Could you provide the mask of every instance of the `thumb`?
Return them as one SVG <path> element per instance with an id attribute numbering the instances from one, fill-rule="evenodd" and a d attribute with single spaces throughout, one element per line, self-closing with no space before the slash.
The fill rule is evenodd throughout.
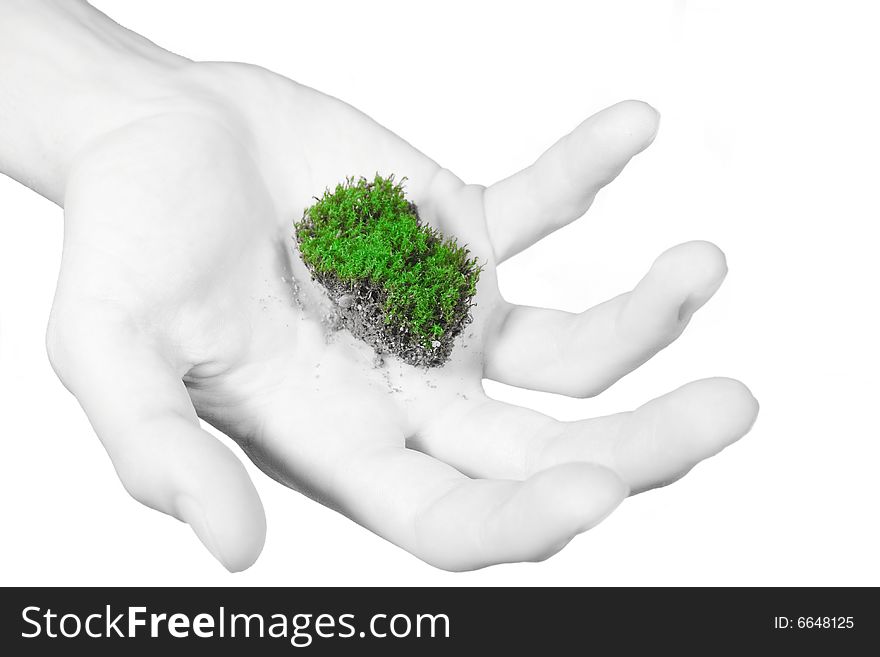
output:
<path id="1" fill-rule="evenodd" d="M 225 446 L 199 427 L 198 419 L 180 376 L 149 339 L 130 322 L 113 311 L 77 305 L 74 312 L 65 312 L 55 305 L 46 340 L 51 363 L 65 386 L 76 396 L 108 453 L 126 490 L 141 503 L 187 522 L 208 550 L 230 571 L 241 571 L 252 565 L 262 550 L 266 530 L 264 510 L 258 495 L 240 460 Z"/>

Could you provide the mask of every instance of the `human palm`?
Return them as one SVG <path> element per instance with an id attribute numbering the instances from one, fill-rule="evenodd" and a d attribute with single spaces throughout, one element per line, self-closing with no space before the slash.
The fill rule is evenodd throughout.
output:
<path id="1" fill-rule="evenodd" d="M 596 394 L 677 338 L 694 312 L 719 286 L 726 270 L 721 252 L 705 242 L 688 243 L 665 252 L 635 290 L 579 315 L 510 305 L 498 293 L 496 264 L 585 212 L 596 192 L 653 139 L 658 117 L 648 106 L 630 100 L 594 116 L 548 151 L 534 166 L 487 189 L 465 183 L 346 104 L 252 66 L 195 63 L 170 77 L 128 122 L 98 139 L 77 157 L 66 183 L 64 256 L 48 339 L 53 366 L 84 407 L 129 492 L 141 502 L 187 521 L 214 555 L 234 571 L 254 562 L 264 542 L 265 520 L 259 499 L 238 458 L 198 426 L 199 416 L 232 437 L 266 474 L 334 508 L 435 566 L 456 570 L 547 557 L 606 516 L 627 494 L 670 482 L 745 433 L 754 421 L 757 405 L 743 385 L 723 378 L 694 382 L 631 413 L 565 423 L 487 398 L 481 378 L 576 396 Z M 314 197 L 346 176 L 376 174 L 406 176 L 406 190 L 424 220 L 469 248 L 483 266 L 472 316 L 445 366 L 424 370 L 384 357 L 333 324 L 331 305 L 295 253 L 292 226 Z"/>

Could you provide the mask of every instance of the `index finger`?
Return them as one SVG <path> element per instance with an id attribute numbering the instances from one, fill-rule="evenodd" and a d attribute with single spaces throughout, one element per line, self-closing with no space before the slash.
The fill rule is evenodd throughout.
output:
<path id="1" fill-rule="evenodd" d="M 655 137 L 659 124 L 659 115 L 653 107 L 641 101 L 627 100 L 612 106 L 590 117 L 548 149 L 534 164 L 486 189 L 484 201 L 487 225 L 497 262 L 507 259 L 581 216 L 590 206 L 597 192 L 616 177 L 632 157 L 648 147 Z"/>

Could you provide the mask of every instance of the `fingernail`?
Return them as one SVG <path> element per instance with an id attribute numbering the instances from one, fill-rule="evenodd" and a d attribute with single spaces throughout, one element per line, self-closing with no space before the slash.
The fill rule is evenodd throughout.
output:
<path id="1" fill-rule="evenodd" d="M 177 516 L 189 525 L 202 543 L 217 560 L 228 570 L 232 573 L 233 569 L 224 557 L 206 519 L 205 515 L 196 500 L 188 495 L 179 495 L 176 500 Z"/>

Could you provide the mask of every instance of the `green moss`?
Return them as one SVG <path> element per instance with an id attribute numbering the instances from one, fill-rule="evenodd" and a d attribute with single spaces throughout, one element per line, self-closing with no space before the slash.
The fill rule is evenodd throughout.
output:
<path id="1" fill-rule="evenodd" d="M 332 191 L 328 189 L 294 226 L 302 258 L 317 279 L 333 290 L 360 290 L 359 298 L 366 296 L 379 303 L 385 332 L 407 337 L 403 342 L 429 349 L 454 337 L 467 321 L 481 268 L 465 248 L 420 221 L 416 206 L 406 199 L 402 183 L 395 184 L 393 177 L 383 178 L 377 174 L 373 180 L 349 178 Z"/>

